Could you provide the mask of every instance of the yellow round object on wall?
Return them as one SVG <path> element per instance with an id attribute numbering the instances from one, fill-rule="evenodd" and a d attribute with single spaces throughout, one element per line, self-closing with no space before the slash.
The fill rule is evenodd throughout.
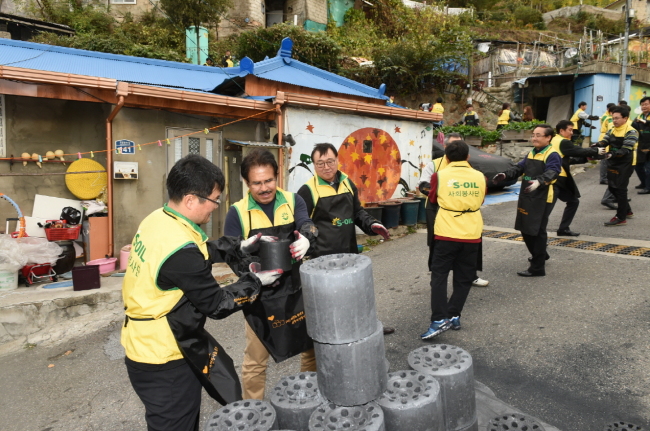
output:
<path id="1" fill-rule="evenodd" d="M 104 171 L 102 172 L 75 174 L 69 174 L 65 175 L 65 181 L 68 188 L 77 198 L 86 200 L 90 199 L 94 199 L 99 196 L 102 191 L 107 185 L 107 174 L 105 168 L 99 163 L 89 158 L 82 158 L 72 162 L 66 172 L 68 173 L 90 171 Z"/>

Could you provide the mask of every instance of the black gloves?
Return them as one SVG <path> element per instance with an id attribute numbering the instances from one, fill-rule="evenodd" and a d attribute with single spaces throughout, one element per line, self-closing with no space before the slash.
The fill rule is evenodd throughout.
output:
<path id="1" fill-rule="evenodd" d="M 418 187 L 421 193 L 427 196 L 429 195 L 430 190 L 431 186 L 430 183 L 425 181 L 426 182 L 422 182 Z"/>
<path id="2" fill-rule="evenodd" d="M 587 119 L 592 120 L 598 120 L 601 118 L 598 116 L 591 115 L 587 117 L 589 118 Z"/>

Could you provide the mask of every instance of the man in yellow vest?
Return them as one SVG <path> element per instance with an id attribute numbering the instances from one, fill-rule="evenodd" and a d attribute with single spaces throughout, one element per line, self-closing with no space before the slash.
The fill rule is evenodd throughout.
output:
<path id="1" fill-rule="evenodd" d="M 246 338 L 246 344 L 242 366 L 244 399 L 264 399 L 266 372 L 269 354 L 277 363 L 301 353 L 301 371 L 316 371 L 313 343 L 307 334 L 299 270 L 303 257 L 313 250 L 318 232 L 309 216 L 304 200 L 299 196 L 281 189 L 277 184 L 278 165 L 273 155 L 267 150 L 255 149 L 242 160 L 241 175 L 249 189 L 245 197 L 230 208 L 226 216 L 224 232 L 227 236 L 249 238 L 259 234 L 291 242 L 292 268 L 283 274 L 275 288 L 262 290 L 259 300 L 244 307 Z"/>
<path id="2" fill-rule="evenodd" d="M 206 316 L 215 319 L 223 318 L 241 309 L 243 305 L 254 301 L 263 285 L 271 285 L 281 276 L 282 270 L 257 273 L 242 273 L 246 268 L 247 253 L 261 237 L 241 242 L 232 238 L 210 241 L 199 225 L 206 223 L 219 205 L 219 200 L 225 181 L 221 170 L 202 156 L 190 155 L 174 164 L 167 178 L 168 203 L 145 218 L 140 225 L 134 238 L 122 289 L 126 317 L 121 336 L 121 342 L 125 349 L 127 371 L 134 390 L 145 406 L 147 426 L 151 430 L 186 431 L 198 430 L 199 424 L 202 385 L 214 399 L 223 404 L 241 400 L 241 388 L 233 362 L 218 343 L 204 328 Z M 212 263 L 225 261 L 234 266 L 241 275 L 239 282 L 220 288 L 211 273 Z"/>
<path id="3" fill-rule="evenodd" d="M 439 115 L 443 116 L 445 109 L 443 105 L 442 106 L 443 100 L 441 97 L 438 97 L 435 104 L 431 107 L 431 112 L 441 114 Z M 439 121 L 433 122 L 433 126 L 435 127 L 439 127 L 443 125 L 444 123 L 443 118 Z"/>
<path id="4" fill-rule="evenodd" d="M 640 195 L 650 194 L 650 97 L 643 97 L 640 101 L 640 107 L 642 112 L 634 121 L 632 125 L 639 133 L 639 140 L 635 170 L 640 180 L 640 184 L 635 187 Z"/>
<path id="5" fill-rule="evenodd" d="M 533 131 L 532 140 L 534 148 L 519 163 L 505 172 L 497 174 L 493 179 L 494 183 L 509 179 L 515 179 L 523 174 L 515 225 L 515 229 L 520 230 L 525 243 L 532 257 L 528 259 L 530 263 L 529 268 L 524 271 L 517 272 L 518 276 L 526 277 L 545 276 L 545 262 L 549 257 L 547 251 L 547 228 L 548 220 L 556 201 L 558 193 L 555 183 L 562 169 L 562 161 L 558 152 L 553 149 L 551 142 L 554 133 L 552 127 L 546 124 L 535 127 Z"/>
<path id="6" fill-rule="evenodd" d="M 598 116 L 589 115 L 586 111 L 588 106 L 586 102 L 582 101 L 578 104 L 578 108 L 571 118 L 570 120 L 573 124 L 574 129 L 573 132 L 573 142 L 577 144 L 582 142 L 581 138 L 583 137 L 582 132 L 583 127 L 586 127 L 590 129 L 595 129 L 595 126 L 592 126 L 591 123 L 587 123 L 586 120 L 599 120 Z"/>
<path id="7" fill-rule="evenodd" d="M 449 329 L 461 329 L 460 316 L 471 287 L 476 268 L 483 227 L 483 223 L 480 208 L 484 200 L 487 189 L 485 175 L 469 166 L 469 147 L 463 140 L 450 142 L 445 148 L 445 157 L 448 163 L 446 168 L 435 173 L 431 178 L 431 190 L 428 196 L 440 205 L 434 227 L 435 242 L 433 264 L 431 270 L 431 313 L 430 325 L 426 332 L 420 335 L 422 340 L 430 339 Z M 453 270 L 453 295 L 447 300 L 447 280 L 450 270 Z"/>
<path id="8" fill-rule="evenodd" d="M 431 188 L 430 180 L 433 175 L 448 166 L 448 162 L 443 151 L 441 156 L 434 158 L 424 167 L 420 176 L 420 181 L 418 184 L 418 188 L 423 194 L 428 196 Z M 428 198 L 425 203 L 427 227 L 427 246 L 429 247 L 428 266 L 430 272 L 433 264 L 434 248 L 435 241 L 434 240 L 433 228 L 438 210 L 437 202 Z M 450 143 L 455 141 L 462 140 L 462 136 L 457 133 L 450 133 L 445 136 L 444 143 L 445 148 Z M 473 287 L 486 287 L 490 284 L 488 280 L 480 278 L 476 272 L 472 284 Z M 479 249 L 476 271 L 483 271 L 482 270 L 482 248 Z M 434 157 L 437 150 L 434 145 Z"/>
<path id="9" fill-rule="evenodd" d="M 570 165 L 577 163 L 586 163 L 586 157 L 593 157 L 605 154 L 605 148 L 584 148 L 574 145 L 570 140 L 573 133 L 573 122 L 566 120 L 562 120 L 556 124 L 557 135 L 555 135 L 551 141 L 553 148 L 559 153 L 562 158 L 562 166 L 561 171 L 557 180 L 558 190 L 558 199 L 566 203 L 566 205 L 557 233 L 558 236 L 579 236 L 579 233 L 570 230 L 570 226 L 578 208 L 580 195 L 578 188 L 571 174 Z"/>
<path id="10" fill-rule="evenodd" d="M 358 253 L 355 226 L 358 226 L 366 235 L 381 235 L 385 240 L 390 237 L 389 232 L 380 222 L 368 214 L 362 207 L 358 197 L 358 191 L 353 181 L 344 173 L 339 170 L 338 151 L 331 143 L 321 143 L 315 145 L 311 155 L 316 174 L 296 192 L 305 201 L 307 212 L 319 231 L 314 250 L 309 256 L 314 257 L 340 253 Z M 384 334 L 391 334 L 396 330 L 392 327 L 384 326 Z"/>
<path id="11" fill-rule="evenodd" d="M 629 121 L 629 108 L 618 105 L 611 110 L 614 127 L 606 133 L 604 139 L 596 143 L 598 147 L 604 148 L 609 147 L 607 155 L 607 166 L 608 190 L 615 198 L 617 202 L 617 214 L 610 221 L 604 222 L 605 226 L 626 226 L 626 220 L 634 215 L 628 202 L 627 193 L 628 184 L 636 163 L 636 153 L 639 137 L 638 131 L 634 129 Z"/>
<path id="12" fill-rule="evenodd" d="M 613 125 L 610 110 L 617 105 L 613 103 L 608 103 L 606 112 L 602 115 L 600 119 L 601 125 L 600 133 L 598 139 L 600 142 L 604 137 L 606 132 L 613 127 Z M 607 160 L 600 160 L 599 166 L 600 172 L 600 184 L 607 184 Z"/>

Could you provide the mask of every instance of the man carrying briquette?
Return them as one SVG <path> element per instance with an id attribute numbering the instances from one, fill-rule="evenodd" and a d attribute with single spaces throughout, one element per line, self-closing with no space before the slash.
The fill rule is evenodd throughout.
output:
<path id="1" fill-rule="evenodd" d="M 528 270 L 517 272 L 518 276 L 527 277 L 545 276 L 545 261 L 549 258 L 547 252 L 547 228 L 548 220 L 557 199 L 558 191 L 555 182 L 562 169 L 562 160 L 560 155 L 550 143 L 554 133 L 550 125 L 544 124 L 538 126 L 533 130 L 532 141 L 534 148 L 519 162 L 513 167 L 502 173 L 497 174 L 493 179 L 495 184 L 506 179 L 515 179 L 522 175 L 521 189 L 518 202 L 515 229 L 520 230 L 525 243 L 530 254 Z"/>
<path id="2" fill-rule="evenodd" d="M 635 170 L 640 180 L 640 184 L 635 187 L 640 195 L 650 194 L 650 97 L 645 97 L 640 100 L 640 106 L 642 113 L 633 121 L 632 126 L 638 131 L 639 135 L 638 149 L 636 155 L 637 159 L 636 161 Z"/>
<path id="3" fill-rule="evenodd" d="M 485 175 L 469 166 L 469 147 L 463 140 L 457 140 L 445 145 L 445 156 L 448 166 L 432 175 L 429 197 L 437 202 L 439 209 L 434 226 L 435 242 L 433 262 L 431 269 L 431 322 L 427 331 L 419 336 L 424 340 L 428 340 L 437 336 L 448 329 L 461 329 L 460 321 L 461 313 L 470 290 L 476 269 L 483 224 L 480 208 L 484 200 L 487 189 Z M 448 301 L 447 297 L 447 278 L 453 269 L 453 292 Z"/>
<path id="4" fill-rule="evenodd" d="M 218 403 L 225 404 L 242 399 L 241 388 L 233 362 L 218 343 L 204 328 L 205 318 L 220 319 L 242 309 L 242 305 L 254 301 L 263 286 L 272 284 L 281 276 L 282 270 L 253 273 L 242 273 L 249 265 L 248 251 L 256 245 L 259 235 L 244 242 L 226 237 L 212 242 L 198 225 L 206 223 L 218 207 L 225 180 L 220 168 L 198 155 L 189 155 L 174 164 L 167 178 L 168 203 L 145 218 L 139 226 L 133 241 L 122 289 L 126 317 L 121 335 L 121 344 L 125 347 L 127 372 L 133 388 L 145 406 L 145 417 L 149 431 L 198 431 L 202 385 Z M 221 287 L 211 273 L 213 263 L 226 261 L 242 275 L 236 283 Z"/>
<path id="5" fill-rule="evenodd" d="M 295 316 L 304 316 L 304 309 L 299 270 L 303 257 L 313 250 L 318 232 L 309 216 L 304 200 L 298 195 L 281 189 L 277 183 L 278 165 L 273 154 L 266 150 L 254 149 L 241 161 L 241 175 L 249 189 L 243 199 L 233 204 L 226 216 L 224 232 L 227 236 L 248 238 L 261 234 L 266 239 L 272 238 L 291 241 L 292 269 L 281 276 L 278 286 L 262 289 L 259 300 L 244 307 L 246 343 L 242 368 L 244 399 L 263 399 L 265 394 L 266 372 L 269 354 L 277 363 L 301 353 L 301 371 L 316 371 L 313 343 L 307 334 L 305 320 Z M 283 322 L 282 326 L 274 322 Z"/>
<path id="6" fill-rule="evenodd" d="M 317 173 L 301 187 L 297 193 L 305 201 L 307 212 L 318 229 L 318 235 L 314 249 L 309 257 L 316 257 L 340 253 L 358 253 L 355 226 L 358 226 L 366 235 L 381 235 L 384 239 L 388 239 L 390 235 L 386 228 L 377 220 L 368 214 L 361 205 L 358 195 L 358 190 L 353 182 L 346 174 L 339 170 L 338 157 L 338 150 L 330 143 L 320 143 L 316 145 L 310 155 Z M 384 326 L 384 334 L 394 333 L 394 328 Z"/>

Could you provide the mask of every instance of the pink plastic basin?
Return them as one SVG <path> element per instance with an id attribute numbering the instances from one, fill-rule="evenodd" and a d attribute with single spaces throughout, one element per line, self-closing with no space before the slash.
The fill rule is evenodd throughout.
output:
<path id="1" fill-rule="evenodd" d="M 99 266 L 99 270 L 100 274 L 109 272 L 114 271 L 116 266 L 117 258 L 101 258 L 103 259 L 98 259 L 87 262 L 86 265 L 95 265 Z"/>

